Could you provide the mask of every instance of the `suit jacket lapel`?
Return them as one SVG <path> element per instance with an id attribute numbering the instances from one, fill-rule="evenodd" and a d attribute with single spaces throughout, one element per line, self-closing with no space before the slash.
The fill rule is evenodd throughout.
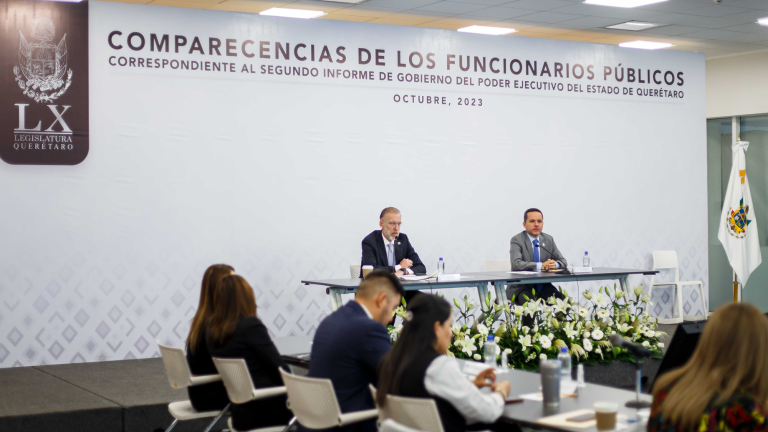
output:
<path id="1" fill-rule="evenodd" d="M 533 255 L 533 250 L 530 239 L 529 238 L 526 231 L 523 231 L 521 234 L 523 238 L 523 240 L 529 255 L 531 263 L 532 263 L 534 254 Z"/>

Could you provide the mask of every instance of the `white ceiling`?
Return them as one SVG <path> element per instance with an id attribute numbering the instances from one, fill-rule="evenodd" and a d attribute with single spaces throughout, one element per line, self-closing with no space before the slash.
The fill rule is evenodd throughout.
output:
<path id="1" fill-rule="evenodd" d="M 755 23 L 758 18 L 768 17 L 768 0 L 722 0 L 722 4 L 709 0 L 669 0 L 663 3 L 628 9 L 583 4 L 583 0 L 368 0 L 356 5 L 312 0 L 117 0 L 123 2 L 256 13 L 274 7 L 282 7 L 321 10 L 328 14 L 318 19 L 326 19 L 412 26 L 455 30 L 472 24 L 514 28 L 519 31 L 511 35 L 498 37 L 533 37 L 610 44 L 640 39 L 672 43 L 676 46 L 669 49 L 703 52 L 707 58 L 753 51 L 768 50 L 768 28 Z M 631 20 L 664 24 L 664 26 L 636 32 L 608 29 L 604 27 Z"/>

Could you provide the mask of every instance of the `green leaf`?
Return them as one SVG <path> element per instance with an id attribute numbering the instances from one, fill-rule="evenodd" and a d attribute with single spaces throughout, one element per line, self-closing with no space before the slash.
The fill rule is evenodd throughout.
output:
<path id="1" fill-rule="evenodd" d="M 401 303 L 403 307 L 406 307 L 406 301 L 404 297 L 401 297 Z"/>

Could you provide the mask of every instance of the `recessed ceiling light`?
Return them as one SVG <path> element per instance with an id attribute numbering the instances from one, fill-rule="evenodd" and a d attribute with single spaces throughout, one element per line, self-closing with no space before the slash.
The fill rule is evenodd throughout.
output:
<path id="1" fill-rule="evenodd" d="M 768 26 L 768 17 L 764 17 L 766 18 L 762 18 L 758 19 L 757 23 L 763 26 Z"/>
<path id="2" fill-rule="evenodd" d="M 505 28 L 473 25 L 456 30 L 462 32 L 482 34 L 489 35 L 503 35 L 513 33 L 517 30 L 510 28 Z"/>
<path id="3" fill-rule="evenodd" d="M 260 15 L 285 17 L 294 18 L 308 19 L 315 18 L 325 15 L 325 12 L 312 10 L 295 9 L 283 8 L 273 8 L 260 12 Z"/>
<path id="4" fill-rule="evenodd" d="M 661 26 L 664 26 L 664 24 L 660 24 L 643 22 L 630 21 L 624 23 L 613 25 L 605 27 L 609 29 L 614 29 L 632 31 L 639 31 Z"/>
<path id="5" fill-rule="evenodd" d="M 665 2 L 668 0 L 585 0 L 584 3 L 587 4 L 607 6 L 627 8 L 631 8 L 643 6 L 658 3 Z"/>
<path id="6" fill-rule="evenodd" d="M 638 40 L 638 41 L 627 42 L 618 44 L 620 47 L 629 48 L 644 49 L 651 50 L 667 48 L 674 46 L 673 44 L 667 43 L 647 41 Z"/>

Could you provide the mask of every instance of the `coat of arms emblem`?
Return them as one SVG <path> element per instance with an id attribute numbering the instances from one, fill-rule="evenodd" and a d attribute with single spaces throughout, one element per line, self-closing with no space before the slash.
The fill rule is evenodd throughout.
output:
<path id="1" fill-rule="evenodd" d="M 744 206 L 744 201 L 742 197 L 739 208 L 735 210 L 729 208 L 729 215 L 726 224 L 729 233 L 736 238 L 743 238 L 746 234 L 747 227 L 752 221 L 747 218 L 749 210 L 749 205 Z"/>
<path id="2" fill-rule="evenodd" d="M 19 56 L 19 65 L 13 68 L 16 80 L 23 93 L 38 102 L 51 102 L 66 92 L 71 84 L 72 70 L 67 68 L 67 56 L 66 33 L 56 45 L 49 43 L 55 37 L 55 26 L 50 19 L 42 17 L 33 21 L 30 34 L 37 42 L 29 43 L 20 31 Z"/>

